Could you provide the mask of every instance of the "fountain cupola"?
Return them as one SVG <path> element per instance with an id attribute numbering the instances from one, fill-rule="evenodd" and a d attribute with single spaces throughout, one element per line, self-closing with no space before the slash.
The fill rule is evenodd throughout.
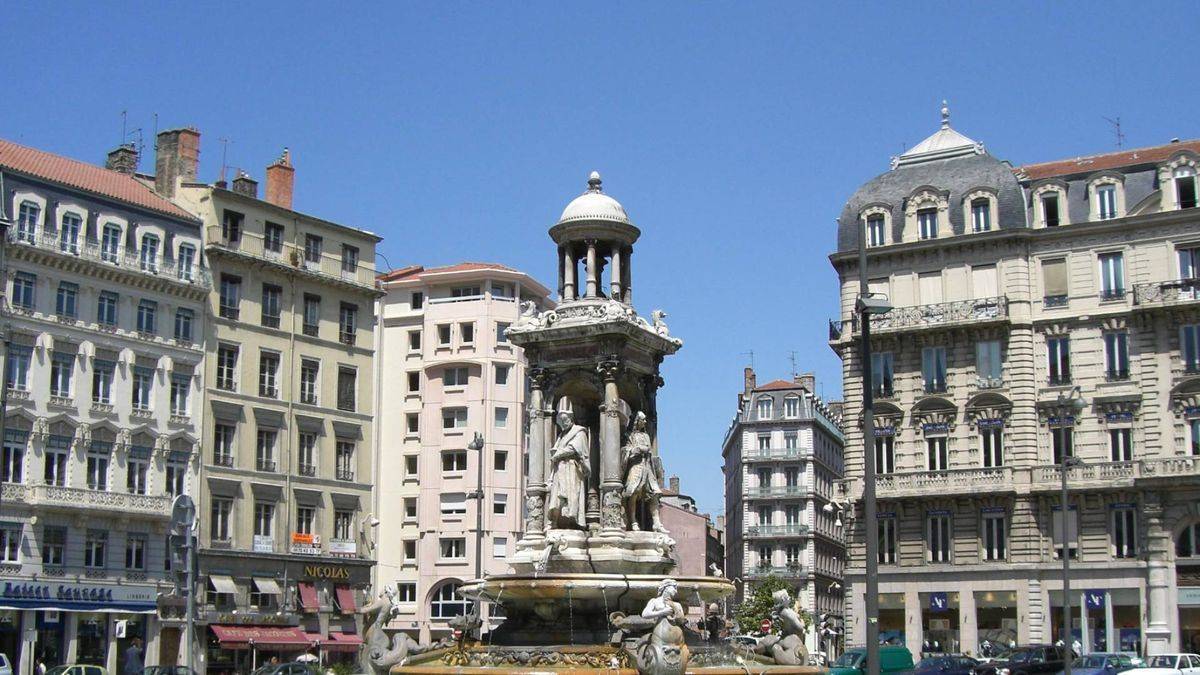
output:
<path id="1" fill-rule="evenodd" d="M 549 233 L 558 247 L 558 287 L 561 303 L 609 298 L 627 305 L 632 304 L 631 279 L 631 264 L 632 247 L 640 235 L 640 230 L 632 224 L 623 206 L 615 199 L 603 192 L 600 174 L 594 170 L 589 177 L 587 190 L 568 204 Z"/>

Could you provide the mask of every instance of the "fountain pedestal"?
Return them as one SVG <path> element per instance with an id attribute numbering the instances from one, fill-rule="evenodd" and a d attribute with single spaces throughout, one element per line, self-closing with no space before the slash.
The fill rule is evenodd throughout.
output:
<path id="1" fill-rule="evenodd" d="M 510 560 L 513 571 L 519 574 L 549 573 L 650 574 L 666 575 L 675 565 L 672 555 L 675 543 L 669 535 L 656 532 L 635 531 L 623 532 L 617 537 L 577 530 L 551 530 L 543 537 L 533 539 L 525 537 L 516 544 L 516 550 Z"/>

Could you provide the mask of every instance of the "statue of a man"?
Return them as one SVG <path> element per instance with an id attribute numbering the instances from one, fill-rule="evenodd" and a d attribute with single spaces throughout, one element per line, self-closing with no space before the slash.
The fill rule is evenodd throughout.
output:
<path id="1" fill-rule="evenodd" d="M 546 513 L 546 529 L 586 529 L 586 487 L 589 470 L 590 434 L 587 428 L 576 423 L 572 405 L 569 399 L 564 398 L 560 405 L 556 420 L 560 435 L 550 450 L 551 476 Z"/>
<path id="2" fill-rule="evenodd" d="M 633 428 L 622 451 L 622 458 L 626 476 L 623 492 L 628 527 L 633 530 L 640 530 L 637 518 L 637 506 L 643 502 L 648 504 L 654 531 L 664 533 L 668 530 L 661 523 L 659 508 L 659 498 L 662 493 L 652 451 L 650 437 L 646 430 L 646 415 L 639 410 L 633 418 Z"/>

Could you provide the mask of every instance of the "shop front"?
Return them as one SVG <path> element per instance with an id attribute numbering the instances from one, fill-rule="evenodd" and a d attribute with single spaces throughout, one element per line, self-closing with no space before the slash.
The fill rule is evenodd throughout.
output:
<path id="1" fill-rule="evenodd" d="M 1196 653 L 1200 648 L 1200 586 L 1179 586 L 1177 598 L 1180 632 L 1180 649 L 1185 652 Z"/>
<path id="2" fill-rule="evenodd" d="M 919 594 L 922 611 L 922 631 L 923 641 L 921 647 L 922 654 L 939 654 L 960 653 L 959 592 L 923 592 Z"/>
<path id="3" fill-rule="evenodd" d="M 1070 642 L 1084 653 L 1117 651 L 1141 654 L 1143 646 L 1140 588 L 1088 588 L 1079 591 L 1071 590 L 1072 605 L 1070 633 Z M 1064 636 L 1062 613 L 1064 604 L 1062 591 L 1049 592 L 1051 611 L 1050 622 L 1053 636 L 1056 641 Z"/>
<path id="4" fill-rule="evenodd" d="M 903 593 L 885 593 L 879 595 L 879 641 L 884 644 L 905 645 L 905 602 Z"/>
<path id="5" fill-rule="evenodd" d="M 966 645 L 966 649 L 974 649 L 974 653 L 987 657 L 995 656 L 1005 649 L 1018 644 L 1018 612 L 1016 591 L 975 591 L 973 595 L 976 610 L 975 619 L 977 630 L 977 646 Z"/>

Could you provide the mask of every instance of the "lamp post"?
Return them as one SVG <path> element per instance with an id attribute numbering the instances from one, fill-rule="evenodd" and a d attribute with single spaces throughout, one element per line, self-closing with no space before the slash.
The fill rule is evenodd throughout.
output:
<path id="1" fill-rule="evenodd" d="M 866 675 L 879 675 L 878 576 L 878 524 L 876 511 L 873 403 L 873 391 L 870 334 L 870 320 L 872 316 L 885 314 L 892 309 L 887 297 L 876 297 L 870 292 L 867 268 L 866 237 L 865 227 L 859 227 L 858 252 L 859 294 L 855 304 L 855 310 L 859 317 L 861 348 L 860 362 L 863 401 L 864 475 L 863 495 L 864 505 L 865 567 Z"/>
<path id="2" fill-rule="evenodd" d="M 1064 650 L 1067 652 L 1064 660 L 1063 675 L 1071 675 L 1071 669 L 1074 653 L 1072 648 L 1070 574 L 1070 549 L 1068 545 L 1069 525 L 1069 503 L 1068 474 L 1071 468 L 1082 465 L 1082 461 L 1073 456 L 1073 430 L 1070 444 L 1062 437 L 1065 420 L 1069 415 L 1082 409 L 1084 403 L 1074 395 L 1079 392 L 1077 387 L 1066 395 L 1059 393 L 1056 402 L 1056 410 L 1060 419 L 1057 433 L 1059 434 L 1061 493 L 1060 491 L 1061 517 L 1060 535 L 1061 539 L 1063 609 L 1062 613 Z"/>

